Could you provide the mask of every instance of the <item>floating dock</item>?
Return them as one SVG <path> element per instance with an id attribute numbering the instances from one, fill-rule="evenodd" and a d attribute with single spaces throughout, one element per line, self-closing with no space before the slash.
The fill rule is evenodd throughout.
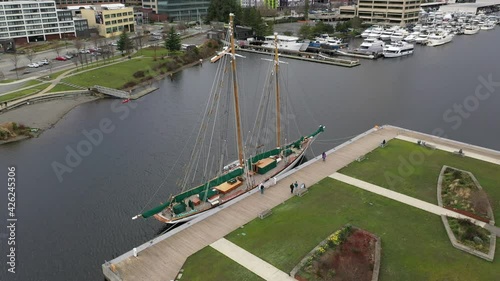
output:
<path id="1" fill-rule="evenodd" d="M 382 55 L 381 53 L 375 54 L 368 54 L 351 50 L 337 50 L 336 53 L 337 55 L 342 56 L 353 57 L 367 59 L 377 59 L 383 56 Z"/>
<path id="2" fill-rule="evenodd" d="M 462 149 L 466 157 L 470 157 L 494 163 L 500 164 L 500 152 L 409 130 L 391 126 L 382 126 L 373 128 L 338 146 L 327 152 L 329 161 L 323 162 L 320 155 L 279 177 L 275 186 L 269 186 L 264 195 L 258 194 L 259 190 L 255 189 L 223 205 L 209 211 L 201 217 L 195 219 L 135 248 L 138 257 L 135 257 L 133 249 L 122 255 L 103 264 L 102 268 L 105 278 L 112 281 L 131 280 L 137 281 L 142 280 L 154 281 L 175 280 L 185 261 L 191 255 L 258 217 L 260 213 L 283 203 L 291 197 L 288 183 L 296 181 L 310 186 L 331 175 L 352 162 L 364 158 L 366 154 L 379 147 L 383 140 L 389 141 L 394 138 L 413 140 L 417 139 L 432 144 L 438 148 L 444 147 L 452 151 Z"/>
<path id="3" fill-rule="evenodd" d="M 288 54 L 280 52 L 280 57 L 300 60 L 305 61 L 327 64 L 345 67 L 352 67 L 359 66 L 360 64 L 359 60 L 353 60 L 334 58 L 327 59 L 321 58 L 318 54 L 314 53 L 306 52 L 288 53 Z M 264 48 L 256 49 L 256 47 L 252 46 L 251 49 L 247 48 L 241 48 L 237 49 L 237 52 L 247 52 L 260 54 L 267 55 L 275 55 L 271 52 L 267 51 Z"/>

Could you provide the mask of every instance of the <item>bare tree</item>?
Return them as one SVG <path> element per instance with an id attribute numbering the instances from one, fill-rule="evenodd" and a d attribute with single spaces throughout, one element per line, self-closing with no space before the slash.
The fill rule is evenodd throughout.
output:
<path id="1" fill-rule="evenodd" d="M 15 72 L 16 72 L 16 78 L 18 81 L 19 77 L 18 72 L 18 67 L 19 61 L 20 59 L 18 54 L 16 53 L 12 54 L 12 55 L 10 59 L 13 64 Z"/>
<path id="2" fill-rule="evenodd" d="M 185 31 L 188 27 L 185 22 L 182 21 L 178 23 L 177 26 L 177 30 L 182 33 L 186 32 Z"/>
<path id="3" fill-rule="evenodd" d="M 62 46 L 61 46 L 57 44 L 55 46 L 54 44 L 53 50 L 55 51 L 57 56 L 60 56 L 60 54 L 62 50 Z"/>
<path id="4" fill-rule="evenodd" d="M 78 58 L 76 57 L 75 56 L 72 60 L 75 65 L 75 66 L 78 70 Z"/>
<path id="5" fill-rule="evenodd" d="M 80 39 L 76 39 L 74 42 L 74 45 L 77 50 L 78 53 L 81 49 L 83 45 L 83 43 Z"/>
<path id="6" fill-rule="evenodd" d="M 25 55 L 28 60 L 29 60 L 31 64 L 32 63 L 34 58 L 36 57 L 36 53 L 32 48 L 28 48 L 26 51 L 26 55 Z"/>
<path id="7" fill-rule="evenodd" d="M 92 41 L 95 49 L 96 47 L 97 49 L 99 42 L 100 44 L 100 39 L 98 35 L 92 37 Z"/>

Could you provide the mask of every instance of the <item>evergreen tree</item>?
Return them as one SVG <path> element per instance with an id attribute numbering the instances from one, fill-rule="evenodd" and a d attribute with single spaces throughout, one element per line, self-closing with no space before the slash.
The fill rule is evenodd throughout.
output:
<path id="1" fill-rule="evenodd" d="M 304 9 L 304 17 L 306 21 L 308 20 L 309 8 L 309 0 L 305 0 Z"/>
<path id="2" fill-rule="evenodd" d="M 229 13 L 235 13 L 235 22 L 240 23 L 241 8 L 239 0 L 211 0 L 209 7 L 207 11 L 207 15 L 206 20 L 208 21 L 229 22 Z"/>
<path id="3" fill-rule="evenodd" d="M 174 27 L 171 27 L 169 32 L 167 35 L 165 42 L 165 48 L 169 50 L 170 51 L 176 51 L 181 49 L 181 41 L 180 37 L 175 31 Z"/>
<path id="4" fill-rule="evenodd" d="M 125 52 L 128 54 L 133 47 L 134 45 L 132 41 L 128 35 L 128 33 L 124 31 L 120 36 L 118 41 L 117 42 L 117 48 L 122 54 Z"/>

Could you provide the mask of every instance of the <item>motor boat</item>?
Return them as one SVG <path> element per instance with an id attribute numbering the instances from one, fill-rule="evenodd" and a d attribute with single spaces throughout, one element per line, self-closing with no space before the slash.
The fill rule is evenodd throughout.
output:
<path id="1" fill-rule="evenodd" d="M 467 35 L 472 35 L 478 33 L 480 29 L 480 27 L 475 25 L 466 25 L 464 30 L 464 34 Z"/>
<path id="2" fill-rule="evenodd" d="M 391 42 L 394 42 L 401 41 L 408 35 L 408 31 L 404 30 L 405 29 L 401 29 L 397 31 L 396 31 L 392 34 L 390 38 Z"/>
<path id="3" fill-rule="evenodd" d="M 439 33 L 435 33 L 428 36 L 427 41 L 427 46 L 437 46 L 445 44 L 451 42 L 453 38 L 453 35 L 449 33 L 443 32 Z"/>
<path id="4" fill-rule="evenodd" d="M 421 44 L 426 44 L 429 35 L 426 33 L 420 33 L 415 40 L 416 43 Z"/>
<path id="5" fill-rule="evenodd" d="M 373 38 L 367 38 L 367 39 L 363 41 L 361 45 L 358 47 L 357 51 L 369 54 L 377 54 L 382 53 L 384 48 L 385 44 L 383 41 Z"/>
<path id="6" fill-rule="evenodd" d="M 400 42 L 395 42 L 385 46 L 383 50 L 383 56 L 386 58 L 391 58 L 400 57 L 413 54 L 414 50 L 414 45 L 403 41 L 398 41 Z"/>
<path id="7" fill-rule="evenodd" d="M 402 39 L 406 42 L 410 42 L 409 43 L 415 42 L 420 33 L 419 31 L 415 31 Z"/>

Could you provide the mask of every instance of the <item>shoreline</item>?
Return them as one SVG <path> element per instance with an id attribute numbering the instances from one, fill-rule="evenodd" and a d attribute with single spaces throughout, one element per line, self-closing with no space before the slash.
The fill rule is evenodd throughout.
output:
<path id="1" fill-rule="evenodd" d="M 32 104 L 13 109 L 3 113 L 0 113 L 0 123 L 9 122 L 14 122 L 23 124 L 26 126 L 39 129 L 39 130 L 34 137 L 23 136 L 19 136 L 15 138 L 0 141 L 0 145 L 16 142 L 32 138 L 37 138 L 45 131 L 52 128 L 67 114 L 76 107 L 88 102 L 94 101 L 101 98 L 92 96 L 76 96 L 78 97 L 56 99 Z"/>

